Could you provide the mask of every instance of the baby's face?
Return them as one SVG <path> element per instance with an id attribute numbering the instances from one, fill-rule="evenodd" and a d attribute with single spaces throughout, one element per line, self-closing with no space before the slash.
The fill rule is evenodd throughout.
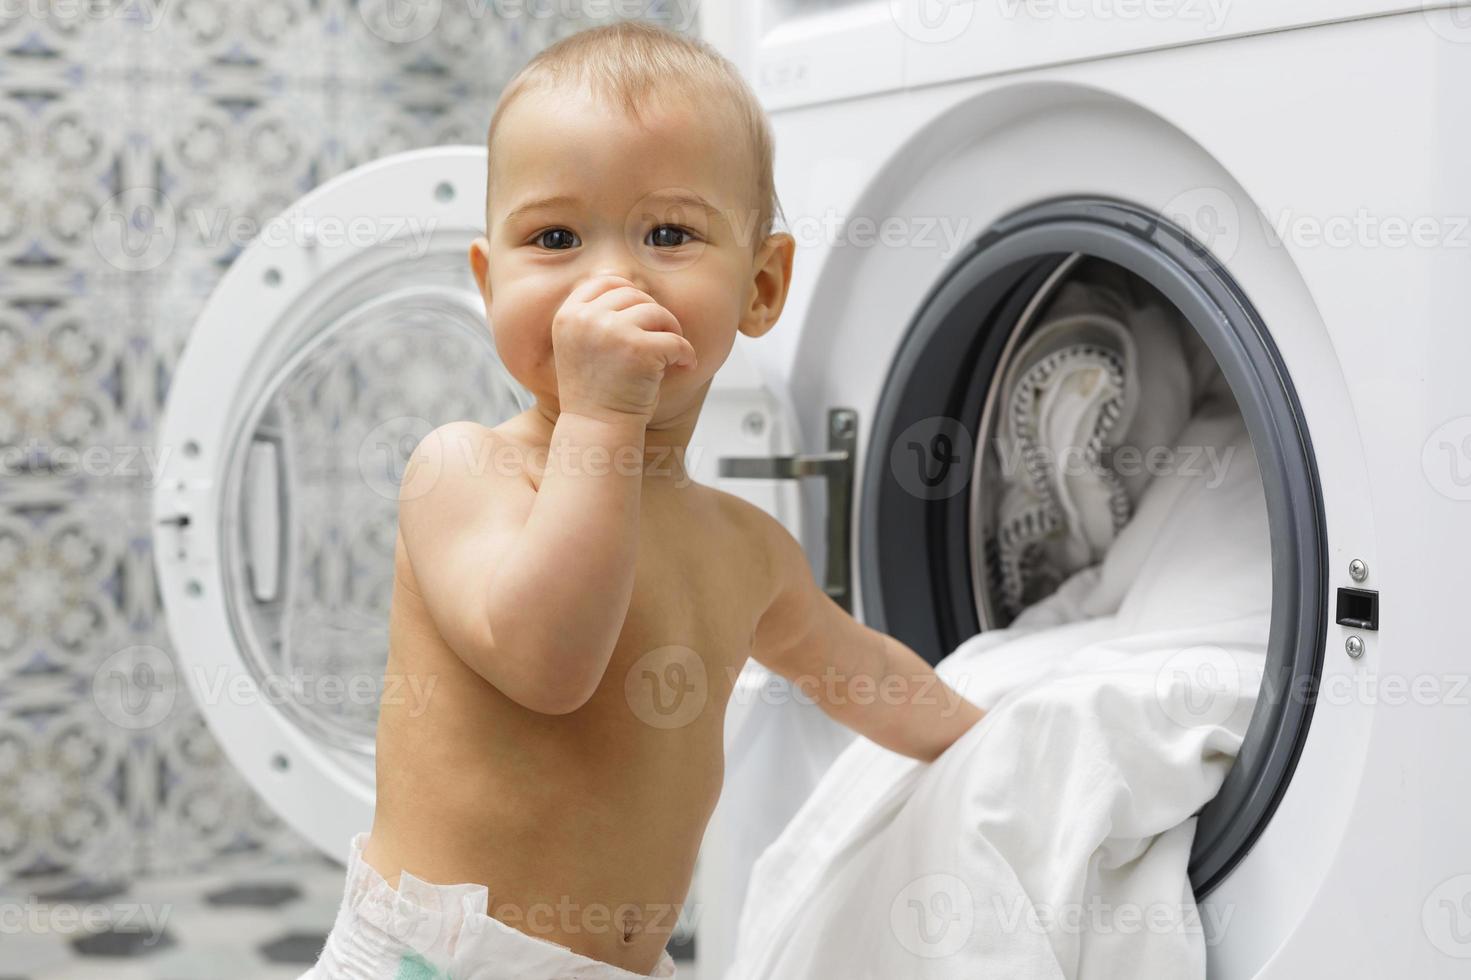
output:
<path id="1" fill-rule="evenodd" d="M 558 406 L 551 328 L 554 315 L 575 287 L 589 277 L 611 273 L 628 279 L 674 315 L 698 356 L 697 369 L 666 372 L 655 421 L 672 417 L 686 409 L 730 353 L 737 330 L 757 336 L 771 326 L 780 311 L 790 273 L 792 239 L 782 233 L 760 242 L 750 165 L 720 121 L 677 99 L 646 109 L 645 128 L 619 110 L 573 89 L 529 91 L 507 109 L 495 134 L 486 235 L 471 248 L 471 265 L 481 285 L 498 352 L 512 375 L 547 405 Z"/>

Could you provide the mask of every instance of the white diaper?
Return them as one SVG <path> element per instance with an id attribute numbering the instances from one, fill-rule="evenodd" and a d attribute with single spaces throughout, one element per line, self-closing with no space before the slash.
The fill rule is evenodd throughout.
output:
<path id="1" fill-rule="evenodd" d="M 577 953 L 564 946 L 528 934 L 487 914 L 488 890 L 484 884 L 464 883 L 448 885 L 426 882 L 403 870 L 397 891 L 362 857 L 362 850 L 370 833 L 363 831 L 352 837 L 342 903 L 318 960 L 299 980 L 641 980 L 641 975 Z M 675 963 L 666 949 L 649 978 L 675 978 Z"/>

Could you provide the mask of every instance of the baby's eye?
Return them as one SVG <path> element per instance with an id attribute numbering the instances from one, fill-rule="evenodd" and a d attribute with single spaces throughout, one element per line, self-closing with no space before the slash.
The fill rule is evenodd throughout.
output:
<path id="1" fill-rule="evenodd" d="M 692 232 L 679 226 L 669 225 L 662 225 L 650 231 L 651 244 L 657 248 L 664 248 L 677 247 L 684 244 L 695 237 Z M 678 237 L 682 235 L 683 241 Z"/>
<path id="2" fill-rule="evenodd" d="M 550 250 L 563 250 L 573 247 L 577 239 L 576 235 L 567 229 L 555 228 L 541 232 L 537 237 L 537 241 L 541 246 Z M 553 240 L 562 244 L 548 244 L 549 236 L 559 236 Z"/>

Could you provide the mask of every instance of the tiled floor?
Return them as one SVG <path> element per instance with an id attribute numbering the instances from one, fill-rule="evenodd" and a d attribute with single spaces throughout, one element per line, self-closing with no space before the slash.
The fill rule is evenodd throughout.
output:
<path id="1" fill-rule="evenodd" d="M 154 878 L 127 884 L 76 884 L 40 887 L 24 892 L 0 885 L 0 980 L 295 980 L 315 958 L 333 921 L 343 886 L 343 867 L 323 859 L 245 866 L 227 873 L 175 878 Z M 696 980 L 693 963 L 680 960 L 678 980 Z"/>
<path id="2" fill-rule="evenodd" d="M 9 917 L 0 936 L 0 969 L 4 975 L 39 980 L 190 980 L 248 978 L 294 980 L 315 957 L 334 917 L 343 885 L 343 868 L 324 858 L 291 864 L 271 863 L 223 874 L 141 880 L 128 885 L 76 885 L 18 893 L 13 888 L 0 888 L 0 903 Z"/>

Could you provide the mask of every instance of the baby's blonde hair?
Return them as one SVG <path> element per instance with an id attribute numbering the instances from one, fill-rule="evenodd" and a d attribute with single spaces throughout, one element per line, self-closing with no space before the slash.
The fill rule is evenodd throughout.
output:
<path id="1" fill-rule="evenodd" d="M 705 41 L 644 21 L 624 20 L 573 33 L 542 50 L 510 80 L 501 94 L 487 133 L 487 151 L 493 155 L 496 130 L 508 106 L 527 91 L 545 89 L 568 82 L 585 86 L 598 96 L 613 102 L 637 121 L 642 119 L 641 108 L 651 97 L 675 93 L 695 101 L 703 99 L 733 109 L 737 131 L 748 149 L 755 178 L 754 196 L 758 219 L 754 226 L 742 222 L 736 227 L 739 233 L 753 226 L 758 232 L 754 244 L 757 248 L 773 231 L 775 215 L 782 213 L 773 182 L 774 142 L 766 112 L 735 66 Z M 491 192 L 487 173 L 487 197 Z"/>

